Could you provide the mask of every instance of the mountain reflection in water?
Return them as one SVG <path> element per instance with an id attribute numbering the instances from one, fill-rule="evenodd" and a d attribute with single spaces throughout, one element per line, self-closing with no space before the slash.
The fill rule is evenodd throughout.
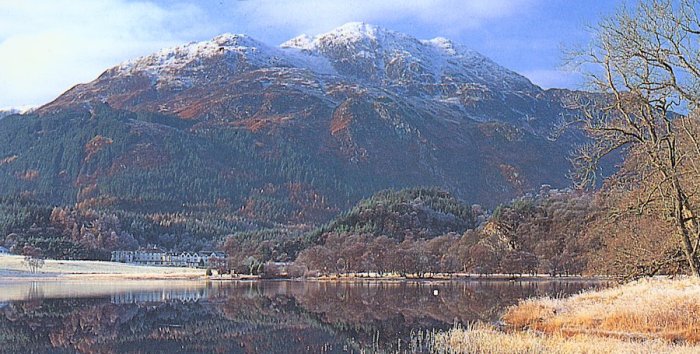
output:
<path id="1" fill-rule="evenodd" d="M 175 353 L 324 353 L 413 351 L 417 349 L 411 335 L 423 330 L 446 329 L 456 324 L 465 324 L 477 321 L 495 322 L 506 307 L 524 298 L 547 295 L 564 296 L 603 284 L 571 281 L 525 282 L 357 282 L 262 281 L 256 282 L 161 284 L 158 288 L 136 283 L 122 288 L 112 283 L 106 288 L 97 284 L 69 283 L 35 283 L 0 287 L 14 296 L 0 300 L 0 335 L 0 352 L 17 353 L 39 352 L 62 353 L 152 353 L 156 352 Z"/>

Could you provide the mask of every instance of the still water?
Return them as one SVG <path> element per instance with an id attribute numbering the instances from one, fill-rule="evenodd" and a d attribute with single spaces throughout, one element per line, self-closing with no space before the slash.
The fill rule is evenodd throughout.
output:
<path id="1" fill-rule="evenodd" d="M 524 298 L 547 295 L 564 296 L 602 285 L 598 283 L 566 281 L 517 282 L 497 281 L 471 282 L 352 282 L 348 283 L 300 281 L 202 282 L 136 282 L 76 282 L 0 283 L 0 352 L 15 353 L 351 353 L 415 352 L 422 349 L 417 340 L 424 331 L 443 330 L 458 324 L 467 324 L 475 321 L 496 322 L 504 309 Z"/>

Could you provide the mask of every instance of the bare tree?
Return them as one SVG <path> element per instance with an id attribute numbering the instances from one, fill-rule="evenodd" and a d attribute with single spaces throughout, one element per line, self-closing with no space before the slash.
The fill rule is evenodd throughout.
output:
<path id="1" fill-rule="evenodd" d="M 33 247 L 28 245 L 23 247 L 22 254 L 24 255 L 24 259 L 23 264 L 29 269 L 30 273 L 35 273 L 44 266 L 43 251 L 39 248 Z"/>
<path id="2" fill-rule="evenodd" d="M 580 94 L 572 101 L 581 113 L 578 121 L 593 142 L 581 149 L 575 161 L 577 181 L 583 186 L 594 182 L 599 162 L 604 156 L 623 149 L 626 155 L 625 168 L 615 177 L 627 181 L 626 188 L 640 188 L 640 195 L 635 204 L 617 212 L 641 212 L 652 210 L 674 225 L 673 234 L 692 274 L 700 276 L 699 248 L 700 244 L 700 226 L 697 218 L 700 202 L 697 198 L 700 156 L 698 110 L 700 106 L 700 20 L 698 16 L 698 0 L 651 0 L 642 2 L 634 9 L 623 8 L 594 28 L 596 36 L 590 47 L 573 53 L 572 58 L 589 76 L 592 89 L 601 95 Z"/>

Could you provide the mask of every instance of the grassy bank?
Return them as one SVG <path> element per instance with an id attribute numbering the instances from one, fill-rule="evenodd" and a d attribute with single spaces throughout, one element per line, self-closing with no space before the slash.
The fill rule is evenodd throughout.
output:
<path id="1" fill-rule="evenodd" d="M 564 299 L 543 298 L 526 300 L 507 310 L 503 317 L 507 330 L 503 331 L 484 325 L 478 325 L 465 329 L 457 329 L 435 336 L 436 352 L 474 353 L 654 353 L 700 353 L 700 280 L 686 278 L 678 280 L 659 279 L 643 280 L 612 288 L 587 292 Z"/>
<path id="2" fill-rule="evenodd" d="M 161 267 L 143 266 L 101 261 L 79 261 L 57 260 L 46 260 L 44 265 L 35 273 L 30 273 L 23 262 L 24 258 L 20 256 L 8 255 L 0 255 L 0 279 L 4 280 L 19 279 L 24 280 L 33 279 L 37 280 L 66 279 L 154 279 L 193 279 L 204 278 L 205 270 L 201 269 L 172 267 Z"/>

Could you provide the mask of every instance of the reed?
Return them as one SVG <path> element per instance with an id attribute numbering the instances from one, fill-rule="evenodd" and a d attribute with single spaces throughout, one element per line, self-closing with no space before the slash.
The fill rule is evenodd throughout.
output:
<path id="1" fill-rule="evenodd" d="M 700 347 L 688 344 L 674 344 L 660 339 L 639 341 L 628 339 L 592 336 L 583 334 L 571 336 L 544 334 L 530 331 L 519 331 L 507 333 L 482 323 L 464 328 L 456 328 L 444 333 L 436 335 L 433 339 L 432 353 L 441 354 L 456 353 L 485 354 L 538 354 L 542 353 L 561 354 L 645 353 L 674 354 L 699 353 Z"/>
<path id="2" fill-rule="evenodd" d="M 700 353 L 700 280 L 694 278 L 658 279 L 641 280 L 608 289 L 589 291 L 563 299 L 549 298 L 540 298 L 524 300 L 507 310 L 504 315 L 505 330 L 484 324 L 475 324 L 462 328 L 457 327 L 447 332 L 437 334 L 431 337 L 431 353 L 484 353 L 495 354 L 516 353 L 520 354 L 537 353 L 571 354 L 588 353 Z"/>
<path id="3" fill-rule="evenodd" d="M 583 334 L 610 337 L 641 339 L 660 339 L 676 342 L 700 343 L 700 280 L 692 278 L 674 279 L 647 279 L 612 288 L 586 292 L 563 299 L 543 298 L 526 300 L 507 310 L 503 318 L 507 325 L 520 330 L 532 330 L 552 334 L 574 335 Z"/>

